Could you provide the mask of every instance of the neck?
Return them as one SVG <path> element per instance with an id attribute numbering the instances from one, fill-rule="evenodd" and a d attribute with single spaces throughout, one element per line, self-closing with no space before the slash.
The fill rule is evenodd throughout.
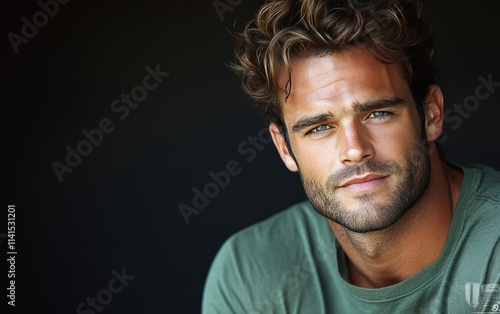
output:
<path id="1" fill-rule="evenodd" d="M 410 277 L 436 260 L 439 256 L 444 246 L 451 221 L 453 211 L 456 205 L 463 177 L 462 171 L 447 165 L 440 157 L 436 151 L 431 157 L 431 175 L 429 185 L 420 199 L 392 226 L 383 230 L 366 233 L 359 233 L 353 232 L 338 224 L 329 220 L 331 228 L 346 254 L 350 282 L 355 285 L 367 288 L 380 288 L 398 283 Z"/>

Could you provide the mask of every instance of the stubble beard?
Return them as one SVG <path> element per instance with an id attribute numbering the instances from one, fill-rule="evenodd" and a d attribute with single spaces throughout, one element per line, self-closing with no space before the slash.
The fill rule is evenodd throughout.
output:
<path id="1" fill-rule="evenodd" d="M 403 216 L 420 198 L 426 190 L 430 180 L 430 160 L 425 151 L 417 147 L 404 157 L 404 165 L 400 165 L 394 161 L 376 161 L 370 160 L 360 165 L 348 165 L 328 177 L 325 184 L 321 184 L 300 174 L 306 194 L 315 209 L 323 216 L 354 232 L 365 233 L 385 229 L 391 226 Z M 339 197 L 336 187 L 352 177 L 367 172 L 371 172 L 390 176 L 386 179 L 396 180 L 393 196 L 389 201 L 384 203 L 377 201 L 375 196 L 370 192 L 355 195 L 356 203 L 361 204 L 355 208 L 348 208 L 346 201 Z"/>

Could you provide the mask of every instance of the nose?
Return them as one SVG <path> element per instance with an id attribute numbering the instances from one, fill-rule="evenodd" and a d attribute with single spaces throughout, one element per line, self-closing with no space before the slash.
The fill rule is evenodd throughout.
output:
<path id="1" fill-rule="evenodd" d="M 373 157 L 374 151 L 371 140 L 371 136 L 368 130 L 360 122 L 350 121 L 345 123 L 340 126 L 337 134 L 338 138 L 337 142 L 340 153 L 339 158 L 341 163 L 346 164 L 361 163 L 365 162 Z"/>

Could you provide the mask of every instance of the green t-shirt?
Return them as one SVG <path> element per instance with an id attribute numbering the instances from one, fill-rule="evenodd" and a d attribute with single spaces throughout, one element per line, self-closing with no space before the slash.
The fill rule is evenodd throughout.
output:
<path id="1" fill-rule="evenodd" d="M 361 288 L 348 283 L 344 252 L 338 244 L 326 219 L 315 211 L 309 202 L 300 203 L 257 224 L 240 231 L 227 240 L 218 253 L 212 265 L 205 285 L 202 308 L 202 313 L 306 313 L 310 314 L 331 313 L 449 313 L 500 312 L 500 172 L 487 167 L 477 166 L 473 168 L 461 167 L 464 171 L 464 180 L 443 251 L 437 260 L 403 282 L 383 288 L 371 289 Z"/>

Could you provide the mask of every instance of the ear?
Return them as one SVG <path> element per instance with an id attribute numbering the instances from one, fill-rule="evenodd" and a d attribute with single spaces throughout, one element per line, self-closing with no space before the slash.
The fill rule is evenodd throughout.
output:
<path id="1" fill-rule="evenodd" d="M 427 140 L 431 142 L 436 140 L 442 132 L 444 120 L 444 98 L 441 90 L 439 86 L 435 84 L 429 86 L 425 99 L 423 104 L 425 113 L 425 127 L 427 136 Z"/>
<path id="2" fill-rule="evenodd" d="M 275 123 L 271 123 L 269 127 L 270 133 L 272 137 L 274 143 L 281 157 L 287 168 L 291 171 L 296 172 L 298 171 L 298 167 L 294 159 L 290 153 L 283 134 L 281 134 L 278 127 Z"/>

